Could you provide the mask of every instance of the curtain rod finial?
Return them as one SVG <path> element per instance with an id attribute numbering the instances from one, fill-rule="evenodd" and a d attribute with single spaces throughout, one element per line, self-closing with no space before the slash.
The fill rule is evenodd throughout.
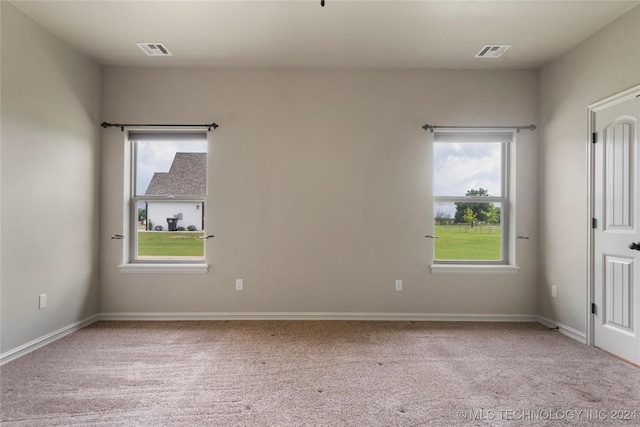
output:
<path id="1" fill-rule="evenodd" d="M 102 122 L 100 126 L 103 128 L 118 127 L 122 130 L 120 131 L 124 131 L 124 125 L 108 123 L 109 122 Z"/>

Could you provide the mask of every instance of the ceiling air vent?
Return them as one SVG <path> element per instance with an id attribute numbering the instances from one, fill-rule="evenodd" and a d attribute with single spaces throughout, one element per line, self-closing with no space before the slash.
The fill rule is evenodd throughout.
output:
<path id="1" fill-rule="evenodd" d="M 485 45 L 475 56 L 475 58 L 496 58 L 500 57 L 503 53 L 511 47 L 511 45 Z"/>
<path id="2" fill-rule="evenodd" d="M 172 56 L 172 55 L 165 46 L 161 43 L 135 43 L 146 55 L 151 56 Z"/>

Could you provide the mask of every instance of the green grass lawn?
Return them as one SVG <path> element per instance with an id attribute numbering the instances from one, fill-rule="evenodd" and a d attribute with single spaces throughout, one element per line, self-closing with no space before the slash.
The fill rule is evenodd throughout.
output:
<path id="1" fill-rule="evenodd" d="M 201 232 L 154 232 L 138 232 L 138 256 L 175 256 L 204 257 L 204 241 L 198 238 L 204 234 Z"/>
<path id="2" fill-rule="evenodd" d="M 500 247 L 501 241 L 499 227 L 493 227 L 490 233 L 488 226 L 477 226 L 472 228 L 462 225 L 436 225 L 435 234 L 440 237 L 435 241 L 435 258 L 439 260 L 500 260 Z M 204 257 L 204 241 L 197 238 L 204 234 L 200 232 L 138 232 L 138 256 L 179 256 Z"/>
<path id="3" fill-rule="evenodd" d="M 455 224 L 457 225 L 435 225 L 435 235 L 440 237 L 435 242 L 435 259 L 440 260 L 500 260 L 501 237 L 499 226 L 494 226 L 490 231 L 487 225 L 471 227 Z"/>

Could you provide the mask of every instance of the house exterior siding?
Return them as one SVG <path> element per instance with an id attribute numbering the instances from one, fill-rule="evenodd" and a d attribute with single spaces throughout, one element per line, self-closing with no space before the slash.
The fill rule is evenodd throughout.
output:
<path id="1" fill-rule="evenodd" d="M 150 221 L 153 227 L 160 225 L 164 231 L 168 230 L 168 223 L 167 218 L 173 218 L 177 215 L 182 214 L 182 219 L 178 220 L 177 226 L 186 228 L 192 225 L 200 232 L 203 228 L 203 202 L 167 202 L 163 201 L 151 202 L 147 202 L 147 220 Z"/>

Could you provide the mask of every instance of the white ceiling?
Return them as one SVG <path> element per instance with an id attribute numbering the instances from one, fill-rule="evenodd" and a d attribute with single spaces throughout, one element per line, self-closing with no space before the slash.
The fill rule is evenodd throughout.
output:
<path id="1" fill-rule="evenodd" d="M 638 4 L 640 1 L 565 1 L 561 0 L 469 1 L 361 1 L 327 0 L 324 9 L 319 0 L 261 1 L 140 1 L 98 0 L 70 1 L 66 0 L 16 1 L 10 2 L 76 49 L 102 64 L 134 66 L 176 66 L 301 68 L 537 68 L 565 52 Z M 512 48 L 499 59 L 473 59 L 484 44 L 512 44 Z M 172 57 L 146 57 L 135 42 L 162 42 L 173 53 Z"/>

